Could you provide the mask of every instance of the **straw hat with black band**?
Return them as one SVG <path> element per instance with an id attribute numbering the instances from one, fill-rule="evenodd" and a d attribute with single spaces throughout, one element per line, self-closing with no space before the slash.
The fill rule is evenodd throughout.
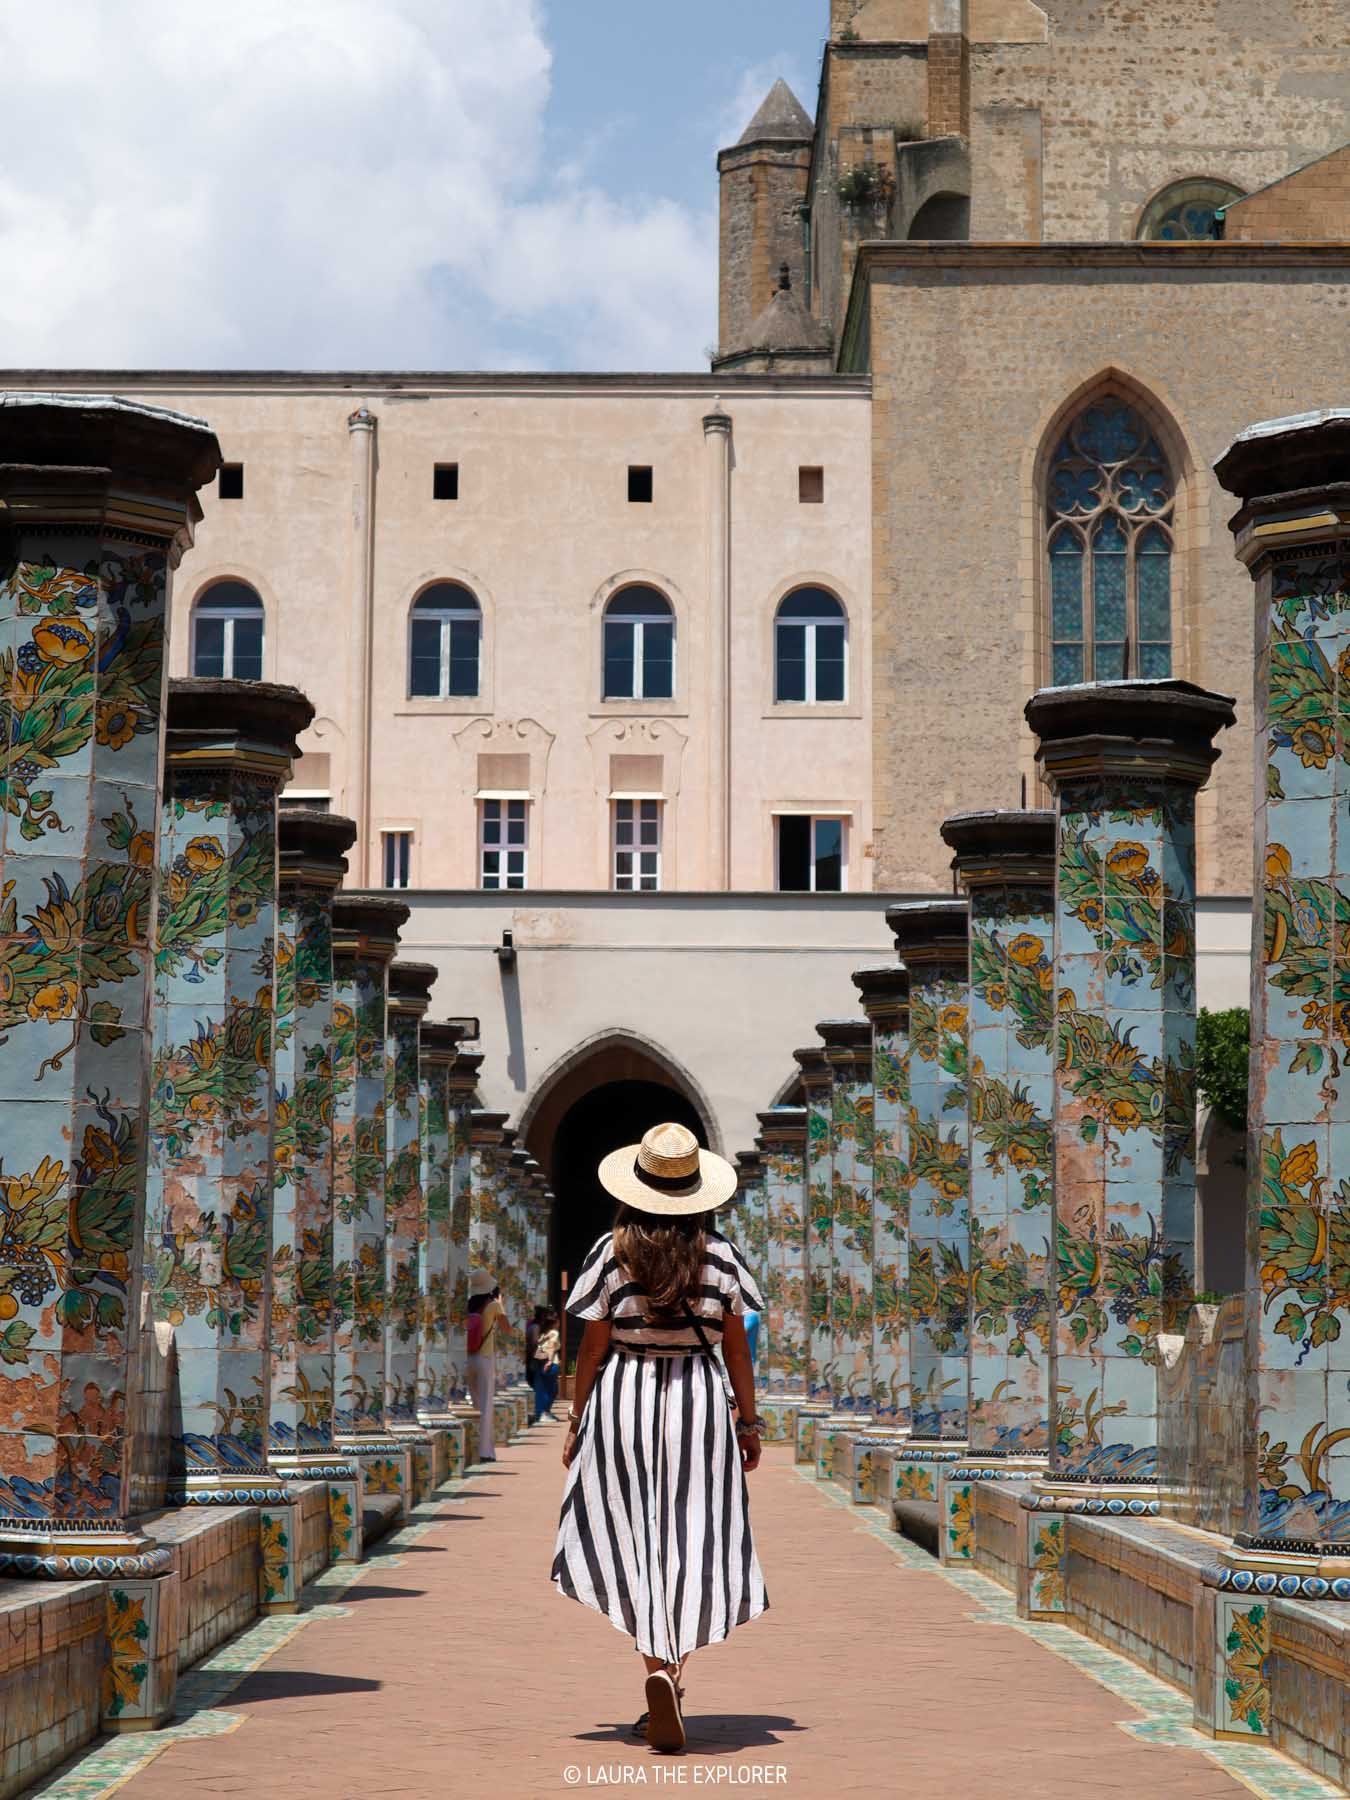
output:
<path id="1" fill-rule="evenodd" d="M 660 1216 L 677 1216 L 708 1212 L 726 1203 L 736 1193 L 738 1177 L 733 1165 L 711 1151 L 701 1148 L 693 1134 L 683 1125 L 668 1123 L 652 1127 L 638 1144 L 625 1146 L 605 1157 L 598 1169 L 598 1179 L 607 1192 L 634 1210 Z"/>

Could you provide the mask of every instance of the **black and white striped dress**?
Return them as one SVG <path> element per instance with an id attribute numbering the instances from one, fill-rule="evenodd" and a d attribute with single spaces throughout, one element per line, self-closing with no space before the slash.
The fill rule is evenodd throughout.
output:
<path id="1" fill-rule="evenodd" d="M 579 1320 L 611 1320 L 610 1348 L 583 1410 L 563 1500 L 551 1578 L 560 1591 L 608 1617 L 645 1655 L 672 1662 L 764 1612 L 769 1603 L 751 1532 L 745 1476 L 739 1457 L 720 1361 L 704 1352 L 691 1325 L 660 1329 L 645 1323 L 641 1291 L 629 1280 L 613 1254 L 612 1234 L 606 1233 L 591 1249 L 578 1276 L 567 1311 Z M 759 1289 L 734 1243 L 709 1230 L 701 1284 L 689 1300 L 710 1345 L 719 1343 L 725 1314 L 764 1309 Z"/>

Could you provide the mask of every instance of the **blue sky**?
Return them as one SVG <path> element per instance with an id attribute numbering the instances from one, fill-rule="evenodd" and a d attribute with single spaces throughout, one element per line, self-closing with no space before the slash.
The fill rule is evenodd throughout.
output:
<path id="1" fill-rule="evenodd" d="M 547 35 L 553 51 L 553 93 L 546 120 L 549 148 L 561 158 L 575 156 L 583 145 L 596 173 L 630 193 L 661 193 L 705 209 L 715 194 L 713 155 L 734 118 L 733 142 L 777 75 L 788 79 L 809 113 L 814 113 L 820 53 L 828 21 L 828 0 L 680 0 L 680 4 L 607 0 L 552 0 L 545 9 Z"/>
<path id="2" fill-rule="evenodd" d="M 777 74 L 785 75 L 812 110 L 829 0 L 685 0 L 671 8 L 627 0 L 232 0 L 229 7 L 183 9 L 181 0 L 136 0 L 137 32 L 104 0 L 45 0 L 41 7 L 0 4 L 0 65 L 6 69 L 6 153 L 0 172 L 0 360 L 13 367 L 161 367 L 670 369 L 702 367 L 716 323 L 716 148 L 737 137 Z M 50 69 L 58 66 L 77 105 L 51 106 Z"/>

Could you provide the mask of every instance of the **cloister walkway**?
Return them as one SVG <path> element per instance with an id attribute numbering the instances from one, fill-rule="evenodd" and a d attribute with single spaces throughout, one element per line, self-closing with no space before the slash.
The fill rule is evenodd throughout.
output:
<path id="1" fill-rule="evenodd" d="M 752 1481 L 753 1517 L 772 1604 L 768 1615 L 694 1658 L 689 1674 L 687 1757 L 659 1759 L 627 1733 L 642 1704 L 639 1659 L 607 1622 L 553 1593 L 546 1580 L 561 1484 L 560 1429 L 541 1426 L 461 1483 L 446 1487 L 360 1568 L 334 1567 L 310 1587 L 300 1616 L 261 1621 L 183 1679 L 181 1720 L 166 1732 L 106 1741 L 37 1792 L 64 1800 L 89 1800 L 115 1790 L 126 1800 L 311 1793 L 332 1800 L 394 1796 L 544 1800 L 587 1788 L 769 1788 L 799 1800 L 916 1794 L 926 1800 L 1165 1795 L 1171 1800 L 1234 1800 L 1251 1792 L 1284 1800 L 1336 1791 L 1268 1749 L 1206 1744 L 1188 1729 L 1189 1701 L 1067 1629 L 1019 1625 L 1003 1592 L 974 1573 L 946 1572 L 896 1539 L 873 1509 L 856 1509 L 793 1466 L 788 1449 L 772 1447 Z"/>

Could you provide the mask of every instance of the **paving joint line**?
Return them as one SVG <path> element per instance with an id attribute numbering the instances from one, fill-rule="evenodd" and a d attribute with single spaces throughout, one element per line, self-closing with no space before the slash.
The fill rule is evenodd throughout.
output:
<path id="1" fill-rule="evenodd" d="M 177 1742 L 232 1734 L 248 1720 L 248 1712 L 219 1710 L 232 1693 L 314 1620 L 350 1617 L 352 1609 L 339 1604 L 342 1595 L 372 1572 L 404 1565 L 398 1549 L 416 1544 L 433 1530 L 438 1520 L 432 1504 L 463 1504 L 471 1476 L 493 1473 L 492 1464 L 469 1464 L 462 1476 L 450 1479 L 413 1510 L 404 1524 L 381 1540 L 361 1563 L 330 1563 L 303 1589 L 298 1613 L 258 1618 L 218 1646 L 178 1679 L 173 1718 L 157 1730 L 92 1739 L 76 1756 L 29 1791 L 29 1800 L 102 1800 L 118 1791 Z"/>
<path id="2" fill-rule="evenodd" d="M 1117 1729 L 1158 1747 L 1197 1750 L 1261 1800 L 1344 1800 L 1344 1790 L 1301 1765 L 1270 1743 L 1248 1745 L 1209 1738 L 1194 1728 L 1191 1697 L 1116 1651 L 1067 1626 L 1046 1625 L 1018 1618 L 1014 1597 L 985 1574 L 943 1564 L 890 1528 L 872 1505 L 860 1505 L 806 1467 L 793 1464 L 796 1476 L 849 1516 L 856 1529 L 882 1543 L 908 1570 L 941 1578 L 972 1599 L 982 1601 L 985 1611 L 969 1615 L 972 1622 L 1013 1628 L 1145 1715 L 1141 1720 L 1116 1720 Z"/>

